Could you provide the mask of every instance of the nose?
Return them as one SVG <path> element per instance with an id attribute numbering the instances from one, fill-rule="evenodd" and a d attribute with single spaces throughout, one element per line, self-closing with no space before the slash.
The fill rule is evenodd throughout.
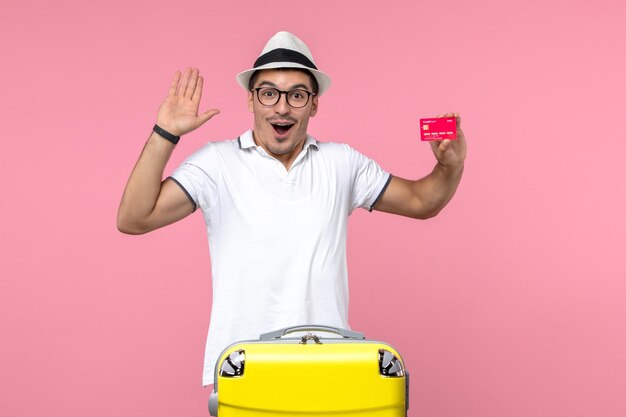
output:
<path id="1" fill-rule="evenodd" d="M 281 115 L 286 114 L 290 112 L 290 106 L 287 102 L 287 92 L 280 92 L 279 95 L 279 100 L 274 106 L 275 111 Z"/>

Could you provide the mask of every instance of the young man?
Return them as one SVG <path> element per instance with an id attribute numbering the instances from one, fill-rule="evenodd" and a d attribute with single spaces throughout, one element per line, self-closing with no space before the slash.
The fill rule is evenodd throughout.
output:
<path id="1" fill-rule="evenodd" d="M 416 181 L 392 177 L 375 163 L 347 145 L 321 142 L 307 135 L 308 122 L 318 111 L 319 98 L 330 85 L 330 78 L 316 68 L 308 47 L 299 39 L 288 32 L 280 32 L 271 38 L 252 69 L 240 73 L 236 79 L 248 92 L 248 105 L 254 116 L 254 127 L 234 140 L 207 144 L 192 155 L 166 179 L 162 181 L 164 168 L 180 136 L 196 129 L 218 113 L 215 109 L 198 114 L 203 80 L 196 69 L 176 74 L 167 97 L 159 109 L 157 123 L 128 181 L 118 212 L 118 229 L 124 233 L 142 234 L 180 220 L 200 208 L 206 221 L 212 263 L 213 303 L 205 357 L 203 385 L 212 384 L 215 361 L 222 349 L 234 341 L 257 338 L 260 333 L 288 326 L 313 323 L 348 328 L 348 288 L 346 254 L 347 218 L 353 210 L 360 207 L 424 219 L 436 215 L 451 199 L 461 179 L 466 151 L 458 114 L 445 114 L 457 118 L 457 140 L 431 143 L 438 164 L 428 176 Z"/>

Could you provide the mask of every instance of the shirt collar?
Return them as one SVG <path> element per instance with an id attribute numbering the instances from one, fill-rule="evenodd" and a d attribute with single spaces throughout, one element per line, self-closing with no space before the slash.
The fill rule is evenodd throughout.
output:
<path id="1" fill-rule="evenodd" d="M 256 144 L 254 141 L 253 134 L 253 130 L 248 130 L 238 138 L 239 148 L 242 149 L 254 148 L 258 146 Z M 303 151 L 311 147 L 316 150 L 319 150 L 318 142 L 316 139 L 309 135 L 308 134 L 304 144 Z"/>

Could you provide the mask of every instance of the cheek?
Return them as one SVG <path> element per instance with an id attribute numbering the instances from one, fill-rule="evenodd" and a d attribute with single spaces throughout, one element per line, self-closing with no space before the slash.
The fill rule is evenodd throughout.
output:
<path id="1" fill-rule="evenodd" d="M 254 124 L 255 124 L 254 128 L 257 130 L 263 130 L 268 128 L 267 124 L 265 122 L 266 120 L 265 115 L 258 111 L 258 109 L 255 111 L 253 111 L 254 117 Z"/>

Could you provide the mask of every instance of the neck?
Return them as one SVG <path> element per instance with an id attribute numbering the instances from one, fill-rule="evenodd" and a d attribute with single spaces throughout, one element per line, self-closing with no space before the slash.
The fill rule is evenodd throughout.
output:
<path id="1" fill-rule="evenodd" d="M 256 137 L 256 132 L 255 134 L 253 130 L 253 137 L 255 144 L 265 150 L 266 153 L 283 164 L 286 170 L 289 170 L 293 163 L 297 157 L 303 150 L 306 139 L 297 144 L 294 148 L 286 150 L 285 152 L 279 152 L 273 151 L 269 148 Z"/>

